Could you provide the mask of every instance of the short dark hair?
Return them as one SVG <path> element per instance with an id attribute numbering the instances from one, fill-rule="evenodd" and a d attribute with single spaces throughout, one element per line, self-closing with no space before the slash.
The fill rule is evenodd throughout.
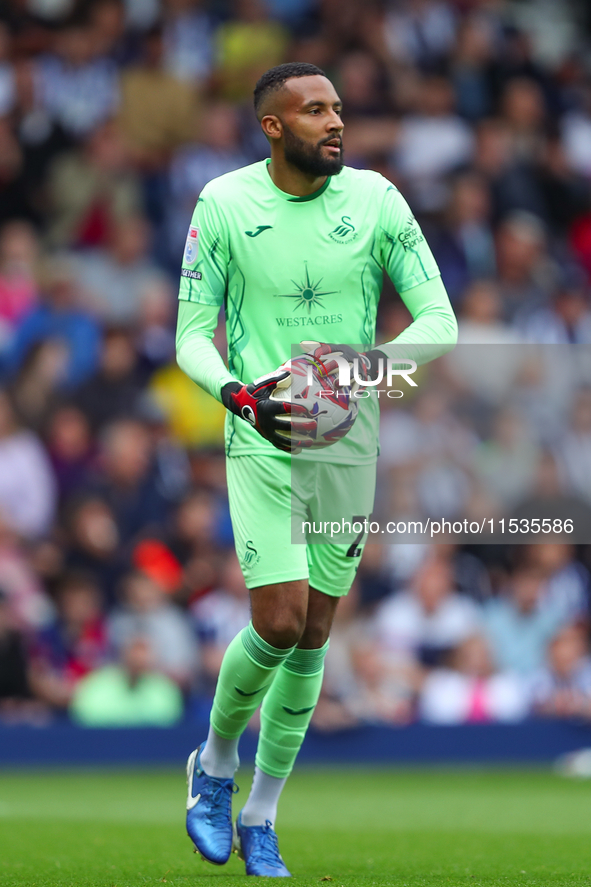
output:
<path id="1" fill-rule="evenodd" d="M 254 107 L 257 114 L 264 99 L 268 94 L 281 88 L 287 80 L 294 78 L 299 78 L 309 76 L 321 76 L 326 77 L 325 72 L 318 67 L 312 64 L 303 62 L 296 62 L 282 64 L 272 68 L 262 75 L 256 84 L 254 91 Z"/>

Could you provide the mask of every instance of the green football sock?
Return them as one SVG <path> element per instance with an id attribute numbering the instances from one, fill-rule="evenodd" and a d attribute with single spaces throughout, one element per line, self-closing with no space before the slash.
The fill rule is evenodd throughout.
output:
<path id="1" fill-rule="evenodd" d="M 235 637 L 227 649 L 223 659 L 217 684 L 210 720 L 212 728 L 220 736 L 226 739 L 238 738 L 244 730 L 250 718 L 263 699 L 272 682 L 276 671 L 284 660 L 291 655 L 294 648 L 281 649 L 273 647 L 261 638 L 251 623 Z"/>
<path id="2" fill-rule="evenodd" d="M 328 641 L 322 648 L 313 650 L 295 649 L 287 660 L 283 662 L 274 679 L 271 688 L 265 697 L 261 712 L 261 728 L 256 757 L 256 765 L 266 774 L 280 778 L 287 777 L 291 771 L 305 735 L 320 694 L 324 668 L 324 659 L 329 645 Z"/>

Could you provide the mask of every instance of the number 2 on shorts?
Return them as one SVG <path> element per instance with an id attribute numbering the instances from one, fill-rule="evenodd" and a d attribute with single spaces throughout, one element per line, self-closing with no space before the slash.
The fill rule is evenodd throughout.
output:
<path id="1" fill-rule="evenodd" d="M 361 531 L 347 550 L 346 557 L 355 558 L 360 557 L 362 553 L 362 549 L 358 546 L 365 532 L 365 516 L 355 515 L 352 518 L 352 525 L 357 522 L 362 522 L 362 527 Z"/>

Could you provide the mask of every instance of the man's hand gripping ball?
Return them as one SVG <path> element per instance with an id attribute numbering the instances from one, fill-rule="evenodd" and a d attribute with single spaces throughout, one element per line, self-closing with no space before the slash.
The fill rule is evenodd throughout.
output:
<path id="1" fill-rule="evenodd" d="M 246 385 L 239 382 L 231 382 L 222 387 L 221 394 L 223 405 L 233 413 L 251 424 L 260 435 L 279 449 L 286 452 L 299 452 L 301 448 L 300 436 L 305 437 L 307 433 L 315 427 L 315 423 L 304 407 L 287 401 L 273 400 L 269 396 L 277 389 L 287 388 L 291 385 L 292 375 L 288 365 L 284 365 Z"/>

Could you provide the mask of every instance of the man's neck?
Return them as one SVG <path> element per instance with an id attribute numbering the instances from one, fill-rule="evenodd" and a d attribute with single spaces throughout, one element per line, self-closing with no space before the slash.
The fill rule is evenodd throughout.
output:
<path id="1" fill-rule="evenodd" d="M 283 159 L 276 158 L 273 158 L 268 166 L 268 172 L 277 188 L 286 193 L 298 197 L 303 197 L 311 195 L 320 189 L 326 182 L 328 176 L 322 176 L 318 177 L 307 174 L 298 169 Z"/>

